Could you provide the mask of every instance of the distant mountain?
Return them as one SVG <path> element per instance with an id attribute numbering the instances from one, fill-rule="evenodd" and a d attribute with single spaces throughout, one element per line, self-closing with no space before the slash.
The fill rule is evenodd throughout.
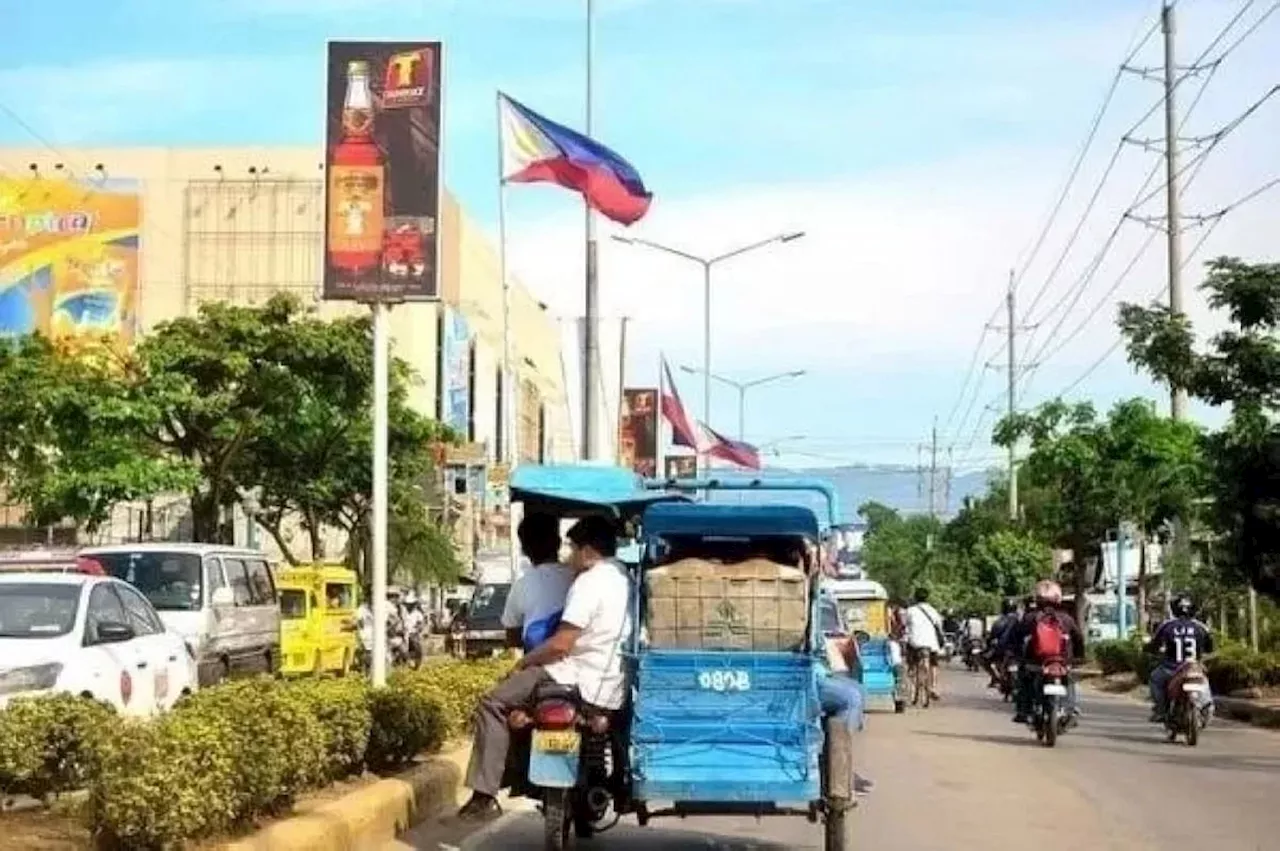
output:
<path id="1" fill-rule="evenodd" d="M 827 480 L 835 486 L 840 502 L 841 513 L 846 522 L 857 521 L 857 508 L 870 501 L 878 502 L 904 513 L 921 513 L 927 509 L 927 471 L 923 480 L 916 468 L 902 465 L 856 465 L 852 466 L 786 470 L 777 468 L 769 468 L 762 472 L 762 478 L 785 477 L 813 477 Z M 951 514 L 958 510 L 966 496 L 979 496 L 985 493 L 990 476 L 986 471 L 956 475 L 952 478 L 949 501 L 945 514 Z"/>

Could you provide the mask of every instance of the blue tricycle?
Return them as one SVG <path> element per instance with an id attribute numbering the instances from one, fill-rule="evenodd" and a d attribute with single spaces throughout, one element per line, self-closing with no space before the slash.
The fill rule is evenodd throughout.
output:
<path id="1" fill-rule="evenodd" d="M 573 496 L 575 506 L 591 503 L 618 516 L 640 514 L 633 528 L 638 545 L 632 604 L 634 630 L 627 643 L 632 688 L 630 705 L 616 713 L 585 705 L 573 690 L 549 686 L 534 699 L 527 791 L 542 801 L 545 847 L 556 851 L 610 827 L 622 814 L 634 813 L 642 826 L 660 816 L 719 815 L 795 815 L 824 824 L 827 850 L 851 848 L 852 769 L 847 729 L 824 721 L 819 699 L 819 679 L 825 672 L 824 642 L 819 617 L 820 531 L 839 515 L 835 491 L 824 482 L 804 480 L 689 480 L 647 483 L 652 499 L 646 502 L 615 490 L 607 504 Z M 659 597 L 653 591 L 661 570 L 677 562 L 727 566 L 709 579 L 680 586 L 701 590 Z M 772 503 L 716 504 L 714 494 L 725 491 L 780 491 L 794 495 Z M 776 581 L 765 574 L 737 571 L 754 563 L 769 563 L 780 591 L 760 595 L 747 586 Z M 828 505 L 824 524 L 810 507 L 793 503 L 802 491 L 820 494 Z M 690 503 L 684 494 L 712 494 L 712 499 Z M 654 616 L 657 603 L 668 607 L 661 619 Z M 776 571 L 778 564 L 798 569 Z"/>

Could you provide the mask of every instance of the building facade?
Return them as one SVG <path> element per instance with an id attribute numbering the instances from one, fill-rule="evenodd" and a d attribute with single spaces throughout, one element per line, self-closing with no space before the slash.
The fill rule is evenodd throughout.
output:
<path id="1" fill-rule="evenodd" d="M 0 336 L 31 332 L 74 333 L 77 327 L 112 330 L 134 339 L 163 321 L 195 312 L 203 301 L 219 300 L 251 305 L 284 291 L 317 303 L 325 316 L 366 309 L 351 303 L 320 303 L 324 226 L 324 174 L 320 147 L 203 149 L 0 149 Z M 503 410 L 503 294 L 496 248 L 446 190 L 441 201 L 439 228 L 439 303 L 398 304 L 390 311 L 393 354 L 409 363 L 418 376 L 409 397 L 415 408 L 454 427 L 466 439 L 468 464 L 483 458 L 491 484 L 501 485 L 505 417 L 515 416 L 517 461 L 554 460 L 572 453 L 559 328 L 542 303 L 514 281 L 509 312 L 516 388 L 512 412 Z M 130 533 L 114 528 L 105 535 L 126 539 Z"/>

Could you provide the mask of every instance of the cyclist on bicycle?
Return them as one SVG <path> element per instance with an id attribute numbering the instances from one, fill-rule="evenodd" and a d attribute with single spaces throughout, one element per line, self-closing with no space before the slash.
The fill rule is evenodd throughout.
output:
<path id="1" fill-rule="evenodd" d="M 943 642 L 942 617 L 928 601 L 930 595 L 927 587 L 916 588 L 914 595 L 914 603 L 906 611 L 908 665 L 913 670 L 920 664 L 927 664 L 929 697 L 936 700 L 940 697 L 937 688 L 937 664 Z"/>

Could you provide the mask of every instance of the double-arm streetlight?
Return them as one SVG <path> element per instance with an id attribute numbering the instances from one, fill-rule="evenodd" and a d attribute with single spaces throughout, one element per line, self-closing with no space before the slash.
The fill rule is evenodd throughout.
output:
<path id="1" fill-rule="evenodd" d="M 803 230 L 776 235 L 709 258 L 696 255 L 668 246 L 640 238 L 613 235 L 612 239 L 623 244 L 645 247 L 675 256 L 700 265 L 703 269 L 704 289 L 704 354 L 702 370 L 704 374 L 703 420 L 710 425 L 711 413 L 711 385 L 712 381 L 711 362 L 711 275 L 713 266 L 752 251 L 776 244 L 791 242 L 804 236 Z"/>
<path id="2" fill-rule="evenodd" d="M 746 392 L 750 389 L 785 379 L 799 378 L 807 373 L 804 369 L 782 372 L 743 382 L 712 373 L 709 377 L 737 390 L 738 394 L 738 440 L 745 440 L 745 407 Z M 705 371 L 687 365 L 681 365 L 681 371 L 690 374 L 701 374 Z"/>

